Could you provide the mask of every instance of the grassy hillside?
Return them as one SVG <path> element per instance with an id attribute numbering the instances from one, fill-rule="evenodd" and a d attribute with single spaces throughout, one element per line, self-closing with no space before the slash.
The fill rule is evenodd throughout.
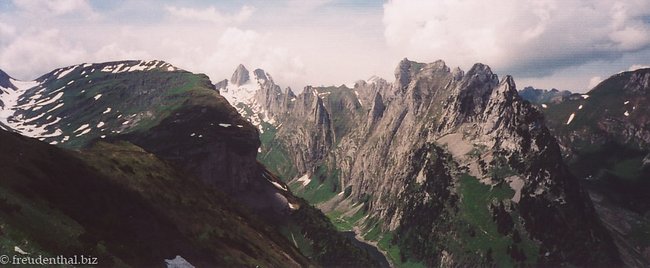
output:
<path id="1" fill-rule="evenodd" d="M 83 254 L 98 256 L 101 265 L 159 266 L 164 264 L 164 260 L 180 255 L 196 266 L 216 265 L 231 266 L 291 266 L 306 265 L 310 262 L 301 255 L 289 241 L 269 226 L 262 223 L 214 189 L 205 187 L 195 179 L 178 172 L 175 168 L 130 143 L 99 143 L 86 152 L 69 152 L 40 142 L 2 131 L 0 135 L 0 168 L 4 176 L 0 183 L 0 232 L 0 251 L 12 252 L 15 245 L 30 253 L 39 253 L 45 256 Z"/>

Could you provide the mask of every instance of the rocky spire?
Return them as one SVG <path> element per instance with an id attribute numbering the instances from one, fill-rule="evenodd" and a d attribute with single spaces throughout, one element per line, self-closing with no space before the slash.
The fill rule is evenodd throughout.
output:
<path id="1" fill-rule="evenodd" d="M 249 81 L 250 79 L 249 71 L 241 64 L 240 64 L 235 71 L 232 76 L 230 80 L 231 83 L 238 86 L 243 84 Z"/>
<path id="2" fill-rule="evenodd" d="M 259 82 L 263 82 L 262 83 L 268 80 L 269 80 L 265 71 L 261 69 L 258 68 L 253 71 L 254 75 L 255 78 L 259 80 L 264 80 Z"/>
<path id="3" fill-rule="evenodd" d="M 374 96 L 373 100 L 372 107 L 369 113 L 368 124 L 370 126 L 371 126 L 379 120 L 383 115 L 385 108 L 386 108 L 381 95 L 378 91 Z"/>
<path id="4" fill-rule="evenodd" d="M 412 62 L 410 61 L 406 58 L 404 58 L 404 59 L 400 61 L 396 69 L 395 68 L 395 73 L 396 85 L 398 89 L 402 89 L 406 87 L 410 83 L 411 79 L 411 75 L 410 73 Z"/>
<path id="5" fill-rule="evenodd" d="M 455 81 L 460 81 L 463 77 L 465 74 L 463 70 L 458 67 L 456 67 L 452 72 L 452 74 L 454 78 Z"/>
<path id="6" fill-rule="evenodd" d="M 11 77 L 6 73 L 4 71 L 0 70 L 0 87 L 5 88 L 9 88 L 16 89 L 16 88 L 10 81 Z"/>
<path id="7" fill-rule="evenodd" d="M 228 79 L 223 79 L 225 80 L 220 81 L 215 84 L 215 89 L 221 92 L 222 91 L 227 90 L 228 83 Z"/>

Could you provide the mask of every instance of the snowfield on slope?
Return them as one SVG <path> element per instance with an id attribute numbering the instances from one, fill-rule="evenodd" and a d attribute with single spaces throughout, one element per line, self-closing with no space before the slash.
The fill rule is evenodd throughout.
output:
<path id="1" fill-rule="evenodd" d="M 10 79 L 10 82 L 18 89 L 14 90 L 11 89 L 3 90 L 0 96 L 0 100 L 4 105 L 0 107 L 0 123 L 24 136 L 35 138 L 47 138 L 60 136 L 63 132 L 59 129 L 50 129 L 50 127 L 57 123 L 62 118 L 57 118 L 50 122 L 37 126 L 35 120 L 56 109 L 51 109 L 44 113 L 38 114 L 29 118 L 25 118 L 21 115 L 16 115 L 16 111 L 24 109 L 29 110 L 38 110 L 43 106 L 53 103 L 58 100 L 63 96 L 63 92 L 58 93 L 52 97 L 46 97 L 43 99 L 38 99 L 43 96 L 39 94 L 32 97 L 28 103 L 23 105 L 18 105 L 19 100 L 23 99 L 24 94 L 31 89 L 40 86 L 40 83 L 36 81 L 21 81 Z M 55 108 L 61 107 L 58 104 Z M 52 117 L 48 116 L 50 121 Z"/>

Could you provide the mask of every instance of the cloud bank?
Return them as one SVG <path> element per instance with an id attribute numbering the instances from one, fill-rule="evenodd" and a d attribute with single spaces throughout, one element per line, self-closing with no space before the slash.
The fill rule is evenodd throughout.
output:
<path id="1" fill-rule="evenodd" d="M 99 62 L 129 59 L 162 59 L 189 71 L 206 73 L 215 81 L 229 77 L 240 62 L 251 68 L 264 68 L 281 85 L 299 90 L 306 85 L 338 85 L 377 75 L 392 80 L 394 67 L 404 57 L 428 63 L 442 58 L 450 65 L 468 69 L 475 61 L 489 64 L 498 74 L 513 74 L 521 86 L 532 85 L 536 87 L 585 90 L 594 81 L 634 66 L 650 65 L 650 0 L 503 0 L 490 2 L 478 0 L 395 0 L 386 2 L 325 0 L 308 1 L 288 0 L 269 1 L 251 0 L 245 2 L 169 1 L 142 0 L 121 2 L 77 0 L 14 0 L 0 3 L 0 67 L 18 79 L 32 79 L 55 68 L 85 62 Z"/>
<path id="2" fill-rule="evenodd" d="M 546 76 L 567 67 L 578 66 L 596 60 L 621 58 L 624 54 L 647 50 L 650 44 L 650 1 L 640 0 L 621 1 L 613 0 L 509 0 L 492 1 L 472 0 L 459 1 L 449 0 L 429 1 L 423 0 L 395 0 L 385 4 L 383 22 L 385 26 L 384 36 L 391 47 L 402 48 L 414 57 L 431 59 L 440 58 L 465 67 L 479 60 L 504 71 L 525 76 Z"/>

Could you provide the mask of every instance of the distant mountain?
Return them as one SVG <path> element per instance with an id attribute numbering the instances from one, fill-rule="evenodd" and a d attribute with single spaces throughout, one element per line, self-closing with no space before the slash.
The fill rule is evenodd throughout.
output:
<path id="1" fill-rule="evenodd" d="M 457 68 L 452 70 L 441 61 L 425 64 L 404 59 L 397 67 L 393 84 L 378 78 L 359 81 L 353 86 L 307 87 L 298 95 L 263 79 L 255 73 L 246 86 L 220 82 L 221 92 L 246 117 L 263 130 L 261 152 L 257 158 L 286 179 L 291 190 L 326 212 L 340 230 L 356 231 L 364 240 L 375 241 L 396 266 L 420 265 L 431 266 L 501 266 L 620 265 L 620 260 L 611 238 L 601 223 L 578 181 L 563 163 L 560 148 L 546 127 L 541 113 L 518 95 L 513 79 L 509 75 L 500 81 L 487 65 L 476 64 L 467 73 Z"/>
<path id="2" fill-rule="evenodd" d="M 587 93 L 569 98 L 563 102 L 549 106 L 544 111 L 549 127 L 562 146 L 572 172 L 586 180 L 598 205 L 599 210 L 615 233 L 625 241 L 618 244 L 627 249 L 630 257 L 640 256 L 646 261 L 636 266 L 648 266 L 650 262 L 650 223 L 647 216 L 650 211 L 650 198 L 647 193 L 650 189 L 650 69 L 641 69 L 636 71 L 619 73 L 605 80 Z"/>
<path id="3" fill-rule="evenodd" d="M 521 98 L 530 102 L 534 104 L 539 104 L 537 105 L 552 103 L 558 103 L 562 101 L 566 97 L 570 96 L 572 94 L 569 90 L 564 90 L 560 91 L 554 88 L 550 90 L 542 89 L 537 89 L 530 86 L 518 91 Z"/>
<path id="4" fill-rule="evenodd" d="M 0 128 L 43 141 L 64 149 L 79 150 L 77 158 L 90 163 L 72 162 L 97 170 L 104 176 L 92 174 L 83 177 L 93 180 L 143 180 L 142 185 L 128 185 L 128 191 L 135 191 L 145 199 L 141 211 L 127 210 L 120 215 L 128 218 L 131 213 L 147 213 L 147 209 L 159 208 L 164 217 L 179 217 L 186 215 L 192 219 L 178 219 L 172 224 L 187 224 L 188 232 L 178 233 L 178 239 L 188 239 L 188 243 L 179 245 L 180 253 L 190 263 L 205 266 L 221 265 L 304 266 L 313 264 L 366 266 L 375 264 L 366 252 L 353 245 L 352 241 L 337 231 L 320 212 L 292 194 L 285 184 L 256 160 L 260 140 L 258 130 L 246 120 L 219 94 L 206 75 L 189 73 L 163 61 L 120 61 L 94 64 L 83 64 L 57 69 L 32 81 L 19 81 L 4 75 L 0 98 Z M 40 165 L 55 166 L 59 162 L 39 158 L 42 154 L 34 153 L 35 168 L 18 169 L 18 174 L 25 174 L 55 183 L 66 178 L 53 173 L 36 171 Z M 229 211 L 229 201 L 244 213 L 231 221 L 225 221 L 229 215 L 215 214 L 217 218 L 223 216 L 227 229 L 211 223 L 213 209 Z M 98 206 L 97 213 L 107 213 L 101 200 L 90 199 L 68 208 L 66 215 L 77 213 L 86 207 Z M 246 235 L 239 236 L 237 231 L 227 231 L 241 225 L 243 232 L 267 234 L 270 240 L 261 235 L 259 245 L 247 240 Z M 233 248 L 220 251 L 200 248 L 198 242 L 212 244 L 205 247 L 219 247 L 219 243 L 229 243 Z M 133 255 L 126 264 L 136 266 L 154 266 L 153 257 L 140 264 Z M 92 239 L 104 241 L 110 239 L 99 228 Z M 127 221 L 124 228 L 145 228 Z M 128 250 L 136 244 L 121 244 L 121 250 Z M 162 235 L 159 229 L 151 229 L 150 235 Z M 67 174 L 69 166 L 63 164 L 60 173 Z M 120 199 L 120 195 L 106 194 L 105 198 Z M 200 255 L 182 254 L 193 250 L 201 251 Z M 211 191 L 223 193 L 210 199 Z M 28 234 L 33 239 L 39 238 L 39 233 Z M 61 188 L 62 194 L 74 194 Z M 22 149 L 18 148 L 12 152 L 20 154 Z M 39 195 L 26 195 L 25 200 Z M 62 155 L 70 152 L 57 149 Z M 253 226 L 247 232 L 246 224 Z M 265 246 L 276 247 L 267 251 Z M 87 194 L 95 193 L 93 187 Z M 22 187 L 29 190 L 31 185 Z"/>

